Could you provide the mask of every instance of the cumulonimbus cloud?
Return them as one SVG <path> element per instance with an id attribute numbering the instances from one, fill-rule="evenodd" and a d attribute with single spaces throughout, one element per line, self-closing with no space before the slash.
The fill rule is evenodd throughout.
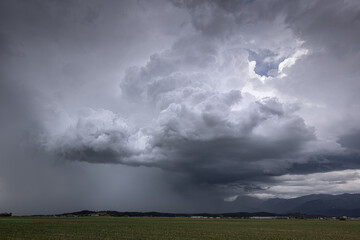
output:
<path id="1" fill-rule="evenodd" d="M 274 97 L 257 97 L 248 92 L 242 93 L 241 89 L 227 86 L 228 79 L 241 82 L 248 77 L 245 72 L 241 72 L 236 64 L 229 64 L 228 60 L 221 60 L 224 54 L 229 54 L 212 41 L 196 36 L 191 43 L 189 39 L 180 39 L 170 50 L 152 56 L 146 66 L 130 68 L 120 84 L 123 98 L 139 106 L 135 111 L 140 111 L 145 106 L 151 109 L 152 114 L 145 123 L 136 123 L 118 113 L 103 109 L 97 110 L 90 109 L 83 112 L 61 133 L 45 138 L 44 145 L 50 150 L 67 159 L 97 163 L 119 163 L 133 165 L 155 166 L 172 171 L 186 172 L 196 181 L 217 184 L 246 180 L 255 176 L 261 177 L 283 174 L 292 164 L 293 159 L 297 158 L 306 143 L 315 139 L 314 129 L 306 125 L 303 119 L 296 114 L 297 106 L 291 103 L 284 103 Z M 245 57 L 247 50 L 241 50 Z"/>
<path id="2" fill-rule="evenodd" d="M 311 66 L 312 72 L 299 68 L 299 72 L 289 71 L 297 67 L 298 61 L 312 62 L 320 56 L 325 57 L 331 55 L 322 55 L 322 49 L 318 50 L 319 38 L 310 38 L 308 32 L 302 33 L 299 29 L 312 30 L 305 20 L 296 20 L 299 14 L 321 15 L 325 19 L 330 18 L 328 14 L 317 10 L 307 12 L 307 5 L 300 2 L 285 3 L 278 1 L 263 2 L 255 1 L 174 1 L 175 5 L 187 10 L 190 15 L 194 32 L 178 38 L 171 48 L 152 55 L 146 65 L 129 67 L 119 84 L 122 104 L 131 103 L 132 110 L 126 114 L 103 109 L 90 109 L 72 119 L 68 127 L 58 134 L 45 134 L 43 144 L 50 151 L 70 160 L 98 163 L 118 163 L 137 166 L 141 165 L 157 167 L 167 170 L 185 173 L 196 183 L 221 184 L 239 183 L 251 185 L 255 182 L 270 181 L 271 177 L 291 173 L 305 173 L 358 167 L 356 155 L 344 153 L 344 148 L 336 142 L 336 136 L 331 139 L 319 138 L 317 130 L 322 125 L 310 126 L 311 114 L 300 116 L 297 111 L 311 100 L 328 99 L 327 93 L 311 89 L 310 78 L 303 78 L 323 75 Z M 330 9 L 336 12 L 336 4 L 332 1 Z M 349 75 L 349 82 L 354 81 L 351 71 Z M 322 69 L 329 66 L 325 64 L 318 67 Z M 329 84 L 336 81 L 330 78 Z M 316 0 L 314 6 L 321 4 Z"/>

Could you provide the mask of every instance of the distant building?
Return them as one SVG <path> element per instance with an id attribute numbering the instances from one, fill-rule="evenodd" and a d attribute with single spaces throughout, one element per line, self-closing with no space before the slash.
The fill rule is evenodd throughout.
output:
<path id="1" fill-rule="evenodd" d="M 250 219 L 289 219 L 289 217 L 285 216 L 254 216 L 250 217 Z"/>

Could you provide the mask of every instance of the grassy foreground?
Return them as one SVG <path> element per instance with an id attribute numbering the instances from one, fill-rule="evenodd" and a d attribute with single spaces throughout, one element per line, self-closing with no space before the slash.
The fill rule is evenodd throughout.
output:
<path id="1" fill-rule="evenodd" d="M 315 220 L 254 220 L 232 219 L 200 219 L 178 218 L 120 218 L 102 217 L 80 218 L 41 218 L 19 217 L 13 217 L 9 218 L 0 218 L 0 239 L 109 239 L 222 239 L 307 239 L 345 239 L 349 240 L 354 239 L 360 239 L 360 221 L 337 221 Z"/>

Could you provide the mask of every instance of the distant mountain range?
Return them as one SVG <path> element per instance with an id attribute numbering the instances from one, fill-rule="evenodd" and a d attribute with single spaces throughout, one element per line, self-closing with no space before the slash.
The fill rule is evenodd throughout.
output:
<path id="1" fill-rule="evenodd" d="M 360 194 L 343 194 L 339 195 L 317 194 L 313 194 L 291 199 L 281 199 L 279 198 L 269 199 L 265 201 L 261 204 L 260 208 L 264 211 L 274 212 L 283 214 L 288 213 L 297 213 L 327 216 L 325 217 L 339 216 L 360 217 Z"/>
<path id="2" fill-rule="evenodd" d="M 244 196 L 240 197 L 234 201 L 225 203 L 221 209 L 224 213 L 173 213 L 151 212 L 129 212 L 107 211 L 91 211 L 85 210 L 78 212 L 59 214 L 56 216 L 113 216 L 122 217 L 126 216 L 131 217 L 140 217 L 144 216 L 155 217 L 188 217 L 192 216 L 215 217 L 250 217 L 254 216 L 263 217 L 283 217 L 287 216 L 292 217 L 303 217 L 307 218 L 322 217 L 339 217 L 343 216 L 352 217 L 360 217 L 360 194 L 344 194 L 338 195 L 318 194 L 314 194 L 290 199 L 274 198 L 266 200 Z M 235 209 L 239 211 L 230 211 Z"/>

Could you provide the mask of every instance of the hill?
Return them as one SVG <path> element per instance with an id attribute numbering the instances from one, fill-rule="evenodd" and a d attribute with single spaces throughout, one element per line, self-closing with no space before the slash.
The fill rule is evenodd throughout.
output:
<path id="1" fill-rule="evenodd" d="M 339 195 L 317 194 L 313 194 L 291 199 L 279 199 L 281 198 L 270 199 L 263 202 L 260 208 L 265 211 L 275 212 L 284 214 L 287 213 L 299 213 L 315 215 L 321 215 L 329 217 L 336 217 L 345 215 L 352 217 L 360 217 L 360 194 L 343 194 Z"/>

